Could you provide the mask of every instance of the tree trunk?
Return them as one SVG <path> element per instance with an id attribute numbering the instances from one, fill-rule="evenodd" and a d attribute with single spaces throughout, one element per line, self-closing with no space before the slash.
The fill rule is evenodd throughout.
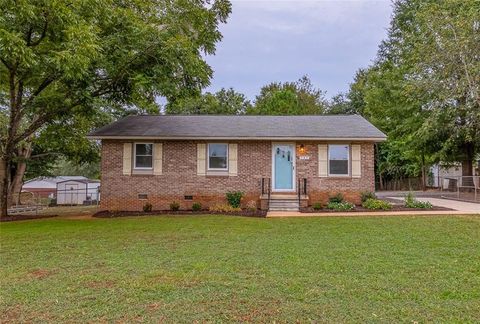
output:
<path id="1" fill-rule="evenodd" d="M 474 147 L 472 143 L 466 143 L 463 148 L 464 152 L 464 158 L 462 161 L 462 175 L 463 177 L 461 182 L 463 187 L 464 186 L 472 186 L 474 185 L 473 180 L 473 165 L 474 151 Z M 466 177 L 468 178 L 463 178 Z"/>
<path id="2" fill-rule="evenodd" d="M 379 169 L 379 146 L 378 144 L 374 144 L 374 167 L 375 177 L 378 173 L 379 181 L 379 190 L 384 190 L 382 173 Z"/>
<path id="3" fill-rule="evenodd" d="M 426 184 L 427 180 L 426 169 L 425 160 L 425 156 L 422 154 L 421 160 L 422 159 L 421 163 L 422 163 L 421 169 L 422 177 L 422 191 L 426 191 Z"/>
<path id="4" fill-rule="evenodd" d="M 468 160 L 463 160 L 462 163 L 462 176 L 473 176 L 473 158 Z"/>
<path id="5" fill-rule="evenodd" d="M 0 191 L 1 195 L 0 204 L 0 218 L 4 218 L 8 217 L 7 208 L 8 210 L 8 186 L 9 188 L 8 180 L 9 174 L 8 170 L 9 168 L 9 164 L 8 162 L 4 157 L 0 158 Z"/>
<path id="6" fill-rule="evenodd" d="M 15 173 L 13 176 L 9 191 L 10 193 L 10 204 L 16 204 L 16 205 L 20 204 L 20 195 L 23 184 L 23 180 L 27 165 L 26 161 L 30 158 L 32 151 L 32 143 L 27 143 L 24 148 L 19 149 L 18 154 L 18 160 Z"/>

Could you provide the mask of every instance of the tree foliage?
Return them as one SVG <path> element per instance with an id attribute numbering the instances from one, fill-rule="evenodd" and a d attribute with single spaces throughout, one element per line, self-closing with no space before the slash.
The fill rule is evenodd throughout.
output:
<path id="1" fill-rule="evenodd" d="M 22 1 L 0 0 L 0 118 L 2 122 L 0 133 L 0 186 L 2 190 L 2 214 L 5 213 L 7 196 L 12 183 L 13 170 L 21 170 L 21 164 L 28 160 L 33 144 L 41 133 L 53 125 L 76 125 L 76 118 L 93 118 L 99 115 L 110 114 L 112 110 L 128 108 L 149 112 L 159 111 L 155 99 L 160 96 L 170 101 L 200 93 L 201 89 L 209 84 L 212 73 L 202 54 L 214 54 L 215 44 L 222 38 L 218 28 L 219 23 L 225 22 L 231 9 L 230 1 L 143 0 L 139 1 L 101 0 L 57 1 L 53 0 L 28 0 Z"/>
<path id="2" fill-rule="evenodd" d="M 388 135 L 388 141 L 380 145 L 377 157 L 377 173 L 382 177 L 399 178 L 423 174 L 425 180 L 428 166 L 438 161 L 461 161 L 466 165 L 463 172 L 471 172 L 473 158 L 480 149 L 479 117 L 480 111 L 479 86 L 480 80 L 480 3 L 472 1 L 441 1 L 399 0 L 394 3 L 394 12 L 387 39 L 380 45 L 377 58 L 372 66 L 365 70 L 361 71 L 362 77 L 356 79 L 344 101 L 336 106 L 349 108 L 351 96 L 362 108 L 357 110 Z"/>
<path id="3" fill-rule="evenodd" d="M 244 95 L 232 89 L 233 88 L 228 89 L 223 88 L 215 93 L 208 92 L 199 96 L 183 98 L 167 104 L 166 111 L 167 114 L 213 114 L 236 115 L 245 114 L 247 110 L 251 108 L 251 104 Z"/>
<path id="4" fill-rule="evenodd" d="M 295 82 L 287 82 L 283 83 L 275 82 L 265 86 L 260 90 L 260 94 L 256 98 L 254 106 L 247 110 L 247 114 L 266 115 L 311 115 L 324 113 L 326 106 L 326 101 L 324 98 L 324 92 L 314 87 L 311 81 L 306 75 Z"/>

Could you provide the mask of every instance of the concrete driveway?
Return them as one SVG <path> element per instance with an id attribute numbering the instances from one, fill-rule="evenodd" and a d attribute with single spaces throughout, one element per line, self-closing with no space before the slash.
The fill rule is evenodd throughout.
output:
<path id="1" fill-rule="evenodd" d="M 480 213 L 480 204 L 447 199 L 428 197 L 416 197 L 417 200 L 422 201 L 427 201 L 431 203 L 431 204 L 435 206 L 449 208 L 457 211 L 471 213 Z M 396 200 L 403 201 L 403 198 L 397 197 L 387 197 L 385 198 Z"/>

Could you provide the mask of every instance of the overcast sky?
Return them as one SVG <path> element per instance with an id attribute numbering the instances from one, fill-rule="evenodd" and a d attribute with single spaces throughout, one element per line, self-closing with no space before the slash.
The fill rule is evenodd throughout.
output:
<path id="1" fill-rule="evenodd" d="M 311 78 L 315 86 L 327 92 L 327 98 L 347 89 L 357 69 L 368 66 L 375 56 L 380 41 L 385 38 L 392 11 L 391 2 L 387 0 L 372 1 L 368 0 L 346 1 L 272 1 L 234 0 L 232 13 L 226 25 L 220 26 L 224 38 L 217 46 L 216 55 L 207 57 L 208 62 L 214 70 L 212 84 L 206 91 L 216 91 L 223 87 L 227 88 L 232 87 L 253 100 L 262 86 L 273 81 L 294 81 L 306 74 Z"/>

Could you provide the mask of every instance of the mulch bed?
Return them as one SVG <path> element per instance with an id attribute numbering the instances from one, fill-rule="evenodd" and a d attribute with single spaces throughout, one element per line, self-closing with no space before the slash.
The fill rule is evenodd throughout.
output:
<path id="1" fill-rule="evenodd" d="M 94 214 L 92 217 L 103 218 L 125 217 L 128 216 L 142 216 L 165 215 L 223 215 L 236 216 L 259 217 L 266 217 L 266 211 L 259 210 L 255 211 L 242 210 L 241 212 L 222 212 L 200 211 L 178 211 L 160 210 L 158 211 L 145 212 L 143 211 L 100 211 Z"/>
<path id="2" fill-rule="evenodd" d="M 399 205 L 395 206 L 394 204 L 391 209 L 387 210 L 373 210 L 365 208 L 361 206 L 355 206 L 354 210 L 339 211 L 323 208 L 325 209 L 315 210 L 311 207 L 305 208 L 301 208 L 300 212 L 305 213 L 342 213 L 349 212 L 353 213 L 358 212 L 377 212 L 381 213 L 395 211 L 453 211 L 454 209 L 443 207 L 434 206 L 430 209 L 414 208 L 409 208 Z"/>
<path id="3" fill-rule="evenodd" d="M 10 216 L 0 218 L 0 222 L 18 221 L 25 220 L 39 219 L 56 217 L 59 215 L 26 215 L 18 214 L 16 215 L 8 215 Z"/>

